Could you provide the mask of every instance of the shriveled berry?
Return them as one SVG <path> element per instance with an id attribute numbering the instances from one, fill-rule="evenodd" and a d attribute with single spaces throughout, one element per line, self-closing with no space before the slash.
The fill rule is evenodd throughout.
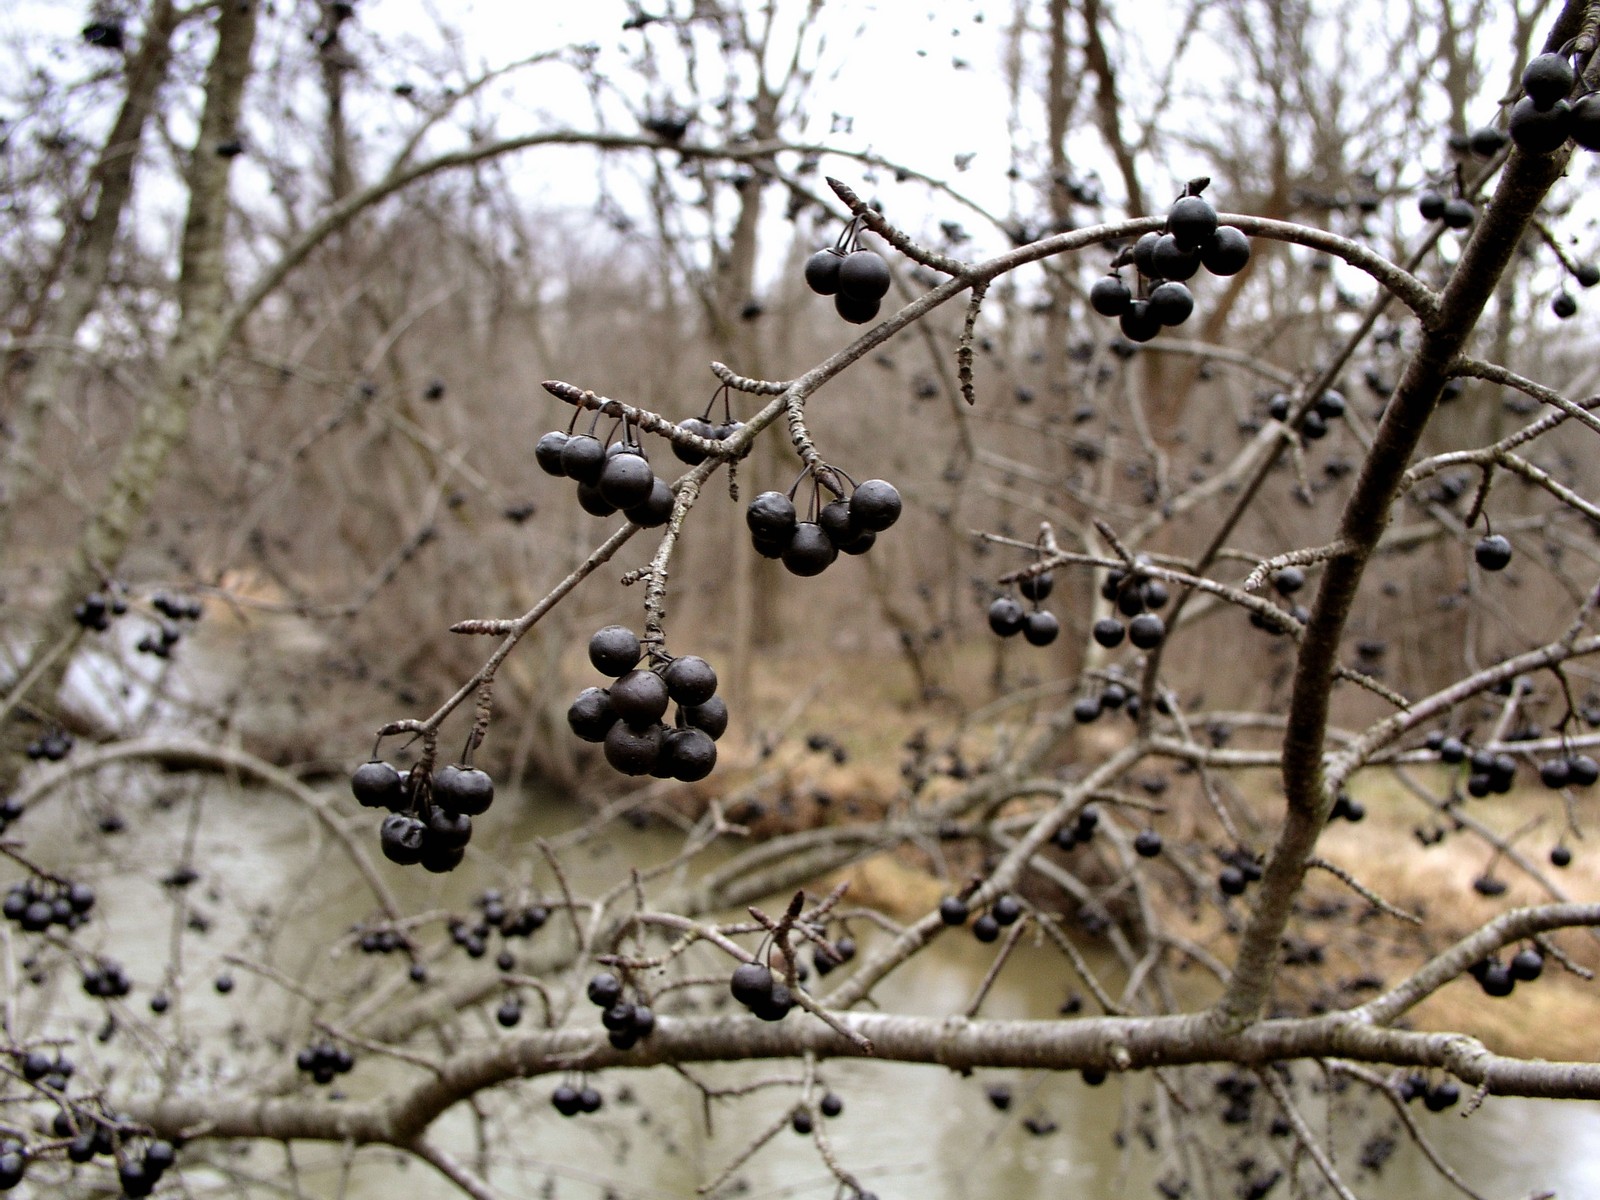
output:
<path id="1" fill-rule="evenodd" d="M 746 524 L 754 536 L 767 539 L 785 541 L 792 535 L 797 523 L 796 511 L 793 503 L 783 492 L 769 491 L 758 494 L 746 509 Z"/>
<path id="2" fill-rule="evenodd" d="M 425 826 L 420 820 L 401 814 L 392 814 L 384 819 L 380 829 L 380 843 L 382 851 L 389 860 L 401 865 L 411 865 L 420 861 L 425 838 Z"/>
<path id="3" fill-rule="evenodd" d="M 563 451 L 570 436 L 563 431 L 552 431 L 543 435 L 536 444 L 535 455 L 538 465 L 545 473 L 557 477 L 563 477 L 567 474 L 563 461 Z"/>
<path id="4" fill-rule="evenodd" d="M 447 765 L 435 774 L 433 782 L 433 802 L 449 812 L 477 815 L 487 811 L 494 797 L 494 787 L 491 778 L 482 770 L 474 767 L 458 765 Z"/>
<path id="5" fill-rule="evenodd" d="M 609 693 L 603 689 L 591 687 L 580 692 L 569 707 L 567 715 L 568 724 L 574 734 L 581 739 L 593 743 L 601 743 L 618 718 L 611 705 Z"/>
<path id="6" fill-rule="evenodd" d="M 604 754 L 610 766 L 624 774 L 637 776 L 648 774 L 655 765 L 660 750 L 664 727 L 658 724 L 637 731 L 625 721 L 618 720 L 604 738 Z"/>

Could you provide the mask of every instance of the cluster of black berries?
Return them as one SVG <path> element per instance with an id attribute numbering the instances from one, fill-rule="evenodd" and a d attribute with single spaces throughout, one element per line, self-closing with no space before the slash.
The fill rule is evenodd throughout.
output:
<path id="1" fill-rule="evenodd" d="M 1406 1104 L 1421 1098 L 1428 1111 L 1441 1112 L 1457 1104 L 1460 1098 L 1460 1087 L 1452 1080 L 1446 1079 L 1437 1084 L 1431 1084 L 1426 1076 L 1418 1071 L 1406 1076 L 1399 1085 L 1399 1095 Z"/>
<path id="2" fill-rule="evenodd" d="M 813 1131 L 814 1125 L 810 1110 L 804 1107 L 797 1107 L 791 1117 L 791 1127 L 795 1133 L 804 1136 L 810 1135 Z M 841 1114 L 843 1109 L 843 1100 L 835 1093 L 827 1091 L 820 1099 L 817 1107 L 823 1117 L 831 1119 Z"/>
<path id="3" fill-rule="evenodd" d="M 487 811 L 494 797 L 494 784 L 485 771 L 466 765 L 450 764 L 435 772 L 425 793 L 413 787 L 409 771 L 403 774 L 387 762 L 372 760 L 359 767 L 351 778 L 352 793 L 363 807 L 388 809 L 390 813 L 380 825 L 380 846 L 386 858 L 400 865 L 420 864 L 432 873 L 448 872 L 460 864 L 472 834 L 472 818 Z"/>
<path id="4" fill-rule="evenodd" d="M 110 594 L 100 591 L 91 592 L 74 607 L 73 618 L 80 627 L 90 631 L 103 632 L 109 628 L 113 617 L 125 614 L 129 610 L 126 598 L 119 587 L 110 590 Z"/>
<path id="5" fill-rule="evenodd" d="M 163 593 L 158 593 L 150 599 L 152 607 L 163 616 L 172 620 L 198 621 L 204 615 L 204 603 L 196 597 L 176 597 Z"/>
<path id="6" fill-rule="evenodd" d="M 770 1022 L 781 1021 L 796 1004 L 790 988 L 776 978 L 770 967 L 758 961 L 741 964 L 730 977 L 730 991 L 734 998 L 762 1020 Z"/>
<path id="7" fill-rule="evenodd" d="M 1052 844 L 1062 851 L 1069 851 L 1080 845 L 1087 844 L 1092 841 L 1099 824 L 1100 815 L 1096 806 L 1089 804 L 1080 809 L 1073 823 L 1061 825 L 1052 836 Z"/>
<path id="8" fill-rule="evenodd" d="M 852 221 L 835 245 L 817 251 L 808 258 L 804 266 L 805 282 L 818 295 L 833 296 L 836 311 L 840 317 L 853 324 L 863 324 L 875 318 L 891 285 L 890 269 L 884 258 L 872 250 L 860 248 Z"/>
<path id="9" fill-rule="evenodd" d="M 1330 387 L 1321 393 L 1310 408 L 1301 417 L 1296 428 L 1304 440 L 1311 441 L 1322 439 L 1330 429 L 1329 423 L 1343 416 L 1347 408 L 1347 401 L 1343 393 Z M 1268 403 L 1268 415 L 1275 421 L 1286 422 L 1293 406 L 1290 398 L 1285 392 L 1272 395 Z"/>
<path id="10" fill-rule="evenodd" d="M 96 902 L 95 892 L 90 885 L 80 882 L 32 877 L 9 887 L 0 909 L 0 913 L 28 932 L 42 932 L 57 924 L 70 932 L 85 924 Z"/>
<path id="11" fill-rule="evenodd" d="M 64 759 L 71 751 L 75 743 L 72 735 L 64 730 L 54 729 L 29 742 L 25 747 L 25 754 L 30 760 L 37 761 L 41 760 L 54 762 Z"/>
<path id="12" fill-rule="evenodd" d="M 621 510 L 628 520 L 645 528 L 663 526 L 671 516 L 675 501 L 672 491 L 652 470 L 642 446 L 628 433 L 623 440 L 604 445 L 595 435 L 552 431 L 542 436 L 534 449 L 537 462 L 548 475 L 576 480 L 579 505 L 588 513 L 605 518 Z"/>
<path id="13" fill-rule="evenodd" d="M 46 1090 L 60 1093 L 66 1091 L 70 1080 L 75 1071 L 75 1064 L 57 1051 L 53 1053 L 35 1049 L 21 1054 L 18 1066 L 25 1080 L 37 1083 Z"/>
<path id="14" fill-rule="evenodd" d="M 85 993 L 92 997 L 112 999 L 127 996 L 132 988 L 132 983 L 121 964 L 111 959 L 100 959 L 82 975 L 82 986 Z"/>
<path id="15" fill-rule="evenodd" d="M 1528 154 L 1543 155 L 1554 153 L 1570 138 L 1587 150 L 1600 150 L 1600 94 L 1588 92 L 1574 101 L 1568 98 L 1579 79 L 1568 56 L 1558 53 L 1546 53 L 1532 58 L 1521 76 L 1525 95 L 1512 107 L 1507 130 L 1519 149 Z"/>
<path id="16" fill-rule="evenodd" d="M 121 1132 L 119 1119 L 108 1111 L 95 1115 L 76 1107 L 59 1109 L 53 1119 L 52 1133 L 65 1142 L 67 1159 L 76 1164 L 88 1163 L 98 1156 L 115 1156 L 118 1164 L 118 1180 L 124 1196 L 134 1200 L 151 1195 L 168 1169 L 175 1165 L 177 1147 L 166 1139 L 146 1138 L 142 1151 L 136 1152 L 130 1138 Z M 0 1140 L 0 1191 L 7 1190 L 20 1181 L 26 1156 L 21 1144 L 10 1138 Z"/>
<path id="17" fill-rule="evenodd" d="M 1150 650 L 1160 645 L 1166 633 L 1164 621 L 1155 613 L 1169 602 L 1169 591 L 1162 581 L 1147 577 L 1138 572 L 1118 568 L 1110 571 L 1101 588 L 1102 598 L 1113 603 L 1121 617 L 1128 618 L 1126 626 L 1116 617 L 1100 618 L 1093 626 L 1092 635 L 1097 643 L 1106 648 L 1113 648 L 1120 644 L 1125 636 L 1132 645 L 1141 650 Z"/>
<path id="18" fill-rule="evenodd" d="M 598 1090 L 587 1084 L 580 1087 L 575 1087 L 567 1082 L 556 1086 L 551 1095 L 551 1104 L 563 1117 L 571 1117 L 583 1113 L 593 1113 L 599 1111 L 604 1103 Z"/>
<path id="19" fill-rule="evenodd" d="M 1168 210 L 1165 233 L 1149 232 L 1137 240 L 1130 254 L 1139 278 L 1138 296 L 1123 279 L 1118 268 L 1095 282 L 1089 293 L 1091 307 L 1100 315 L 1118 318 L 1123 335 L 1131 342 L 1147 342 L 1164 328 L 1182 325 L 1194 311 L 1194 299 L 1186 283 L 1203 267 L 1215 276 L 1231 276 L 1244 269 L 1250 258 L 1249 239 L 1236 227 L 1220 225 L 1215 208 L 1199 194 L 1205 181 L 1198 181 Z"/>
<path id="20" fill-rule="evenodd" d="M 1491 997 L 1502 998 L 1511 995 L 1517 982 L 1531 982 L 1539 978 L 1545 968 L 1542 954 L 1532 946 L 1527 946 L 1517 952 L 1507 964 L 1496 955 L 1492 955 L 1473 964 L 1468 973 L 1477 981 L 1484 993 Z"/>
<path id="21" fill-rule="evenodd" d="M 1329 820 L 1344 820 L 1350 823 L 1358 823 L 1365 819 L 1366 812 L 1364 804 L 1342 791 L 1336 795 L 1335 802 L 1330 811 Z"/>
<path id="22" fill-rule="evenodd" d="M 483 915 L 474 923 L 452 919 L 448 928 L 453 943 L 462 948 L 469 958 L 482 958 L 487 953 L 492 933 L 498 932 L 503 941 L 530 937 L 548 921 L 548 909 L 542 904 L 534 903 L 521 907 L 508 906 L 497 889 L 488 889 L 475 903 Z M 495 961 L 499 970 L 509 972 L 516 967 L 515 957 L 507 946 L 503 945 Z"/>
<path id="23" fill-rule="evenodd" d="M 360 952 L 366 954 L 384 955 L 408 949 L 410 943 L 403 933 L 396 929 L 387 928 L 363 931 L 356 943 Z"/>
<path id="24" fill-rule="evenodd" d="M 813 952 L 813 961 L 817 975 L 823 978 L 839 967 L 853 960 L 857 951 L 857 945 L 852 937 L 842 936 L 832 943 L 816 946 Z"/>
<path id="25" fill-rule="evenodd" d="M 1424 190 L 1418 200 L 1418 209 L 1424 219 L 1430 221 L 1441 221 L 1450 229 L 1467 229 L 1475 221 L 1476 209 L 1471 201 L 1460 195 L 1448 198 L 1436 190 Z"/>
<path id="26" fill-rule="evenodd" d="M 336 1076 L 348 1073 L 353 1068 L 354 1060 L 351 1050 L 327 1040 L 321 1040 L 301 1049 L 296 1056 L 296 1068 L 312 1077 L 313 1082 L 319 1085 L 330 1085 Z"/>
<path id="27" fill-rule="evenodd" d="M 1245 850 L 1237 848 L 1222 854 L 1224 864 L 1217 877 L 1218 888 L 1227 896 L 1240 896 L 1251 883 L 1258 882 L 1262 876 L 1262 867 L 1255 857 Z"/>
<path id="28" fill-rule="evenodd" d="M 988 911 L 979 915 L 973 923 L 972 931 L 975 938 L 982 943 L 991 943 L 997 940 L 1002 928 L 1015 924 L 1022 917 L 1023 910 L 1020 901 L 1010 894 L 1002 894 L 993 901 Z M 939 915 L 945 926 L 958 927 L 966 923 L 970 915 L 970 906 L 968 900 L 959 895 L 942 898 L 939 907 Z"/>
<path id="29" fill-rule="evenodd" d="M 1306 580 L 1304 572 L 1299 567 L 1286 567 L 1274 572 L 1271 579 L 1274 590 L 1285 600 L 1290 600 L 1304 588 Z M 1282 626 L 1260 610 L 1252 609 L 1249 617 L 1250 625 L 1274 636 L 1280 636 L 1286 632 Z M 1297 603 L 1292 603 L 1287 611 L 1290 618 L 1303 626 L 1309 619 L 1309 610 Z"/>
<path id="30" fill-rule="evenodd" d="M 1590 756 L 1583 754 L 1573 754 L 1547 760 L 1540 765 L 1540 780 L 1547 788 L 1558 789 L 1569 786 L 1584 788 L 1592 786 L 1600 777 L 1600 765 Z"/>
<path id="31" fill-rule="evenodd" d="M 1053 589 L 1053 574 L 1049 571 L 1023 577 L 1018 582 L 1018 590 L 1033 607 L 1027 610 L 1014 596 L 1002 595 L 994 599 L 989 606 L 987 617 L 991 631 L 1004 638 L 1010 638 L 1020 632 L 1030 644 L 1041 647 L 1053 643 L 1059 635 L 1060 627 L 1059 621 L 1053 613 L 1040 607 L 1040 602 L 1047 598 Z"/>
<path id="32" fill-rule="evenodd" d="M 716 693 L 718 682 L 714 669 L 701 657 L 689 655 L 671 659 L 660 668 L 638 667 L 644 651 L 637 635 L 622 625 L 611 625 L 596 631 L 589 643 L 589 659 L 596 670 L 615 681 L 607 688 L 589 687 L 580 692 L 569 707 L 566 719 L 574 734 L 585 741 L 603 744 L 605 757 L 614 768 L 627 775 L 644 775 L 693 782 L 707 777 L 717 761 L 716 741 L 726 729 L 728 714 L 725 702 Z M 677 704 L 674 726 L 668 727 L 663 721 L 669 704 Z"/>
<path id="33" fill-rule="evenodd" d="M 1123 710 L 1131 720 L 1138 720 L 1140 713 L 1140 700 L 1138 695 L 1124 683 L 1114 679 L 1107 683 L 1098 693 L 1081 697 L 1075 703 L 1073 709 L 1074 720 L 1080 724 L 1088 724 L 1097 720 L 1104 712 Z M 1164 715 L 1170 713 L 1170 704 L 1166 696 L 1158 694 L 1155 700 L 1156 711 Z"/>
<path id="34" fill-rule="evenodd" d="M 588 999 L 602 1010 L 601 1020 L 608 1033 L 608 1040 L 615 1049 L 626 1051 L 653 1033 L 656 1019 L 653 1011 L 641 998 L 630 1002 L 624 998 L 624 984 L 611 972 L 600 972 L 589 980 L 586 991 Z"/>
<path id="35" fill-rule="evenodd" d="M 894 525 L 902 513 L 901 497 L 893 485 L 881 479 L 870 479 L 854 486 L 848 498 L 841 495 L 818 508 L 812 521 L 800 521 L 791 495 L 775 491 L 762 492 L 747 507 L 746 520 L 755 550 L 767 558 L 781 559 L 788 572 L 803 577 L 816 576 L 833 564 L 839 552 L 854 555 L 864 554 L 875 544 L 877 535 Z"/>

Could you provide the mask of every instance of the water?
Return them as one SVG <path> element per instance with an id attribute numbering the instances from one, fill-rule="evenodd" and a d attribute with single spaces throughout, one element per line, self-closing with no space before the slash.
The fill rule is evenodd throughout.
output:
<path id="1" fill-rule="evenodd" d="M 306 1036 L 307 1002 L 227 957 L 232 952 L 327 995 L 391 984 L 405 968 L 400 958 L 330 956 L 329 946 L 374 911 L 371 897 L 348 870 L 339 847 L 303 808 L 278 795 L 184 775 L 158 778 L 154 800 L 109 772 L 59 797 L 19 827 L 39 862 L 63 867 L 92 853 L 85 871 L 104 899 L 81 944 L 120 959 L 136 981 L 121 1036 L 103 1049 L 92 1041 L 103 1011 L 78 994 L 74 978 L 36 1002 L 25 992 L 20 1027 L 43 1022 L 79 1035 L 85 1077 L 139 1060 L 147 1072 L 161 1069 L 160 1039 L 180 1036 L 192 1049 L 182 1069 L 248 1084 L 281 1071 Z M 938 1068 L 839 1061 L 820 1064 L 821 1081 L 844 1099 L 845 1112 L 824 1126 L 838 1163 L 884 1200 L 1146 1196 L 1179 1165 L 1141 1144 L 1140 1126 L 1160 1127 L 1159 1114 L 1143 1115 L 1160 1097 L 1147 1075 L 1090 1088 L 1075 1075 L 983 1071 L 966 1078 Z M 554 1077 L 510 1085 L 482 1105 L 496 1195 L 587 1200 L 690 1196 L 794 1105 L 798 1087 L 769 1088 L 713 1105 L 714 1133 L 707 1134 L 697 1091 L 670 1070 L 658 1069 L 598 1077 L 607 1108 L 597 1115 L 564 1120 L 547 1104 Z M 1427 1135 L 1482 1196 L 1504 1200 L 1548 1191 L 1564 1200 L 1600 1194 L 1600 1110 L 1595 1105 L 1491 1099 L 1472 1119 L 1412 1109 Z M 311 1146 L 255 1148 L 231 1166 L 303 1187 L 303 1195 L 366 1200 L 460 1196 L 434 1171 L 395 1152 Z M 1455 1195 L 1404 1137 L 1377 1175 L 1358 1165 L 1371 1138 L 1394 1130 L 1386 1109 L 1368 1105 L 1359 1116 L 1340 1110 L 1334 1147 L 1345 1180 L 1363 1200 Z M 964 1009 L 990 959 L 972 938 L 944 938 L 888 980 L 879 994 L 888 1008 L 936 1015 Z M 747 1200 L 833 1196 L 837 1187 L 812 1142 L 785 1129 L 735 1173 L 738 1194 Z M 1058 957 L 1023 950 L 1005 969 L 982 1009 L 990 1017 L 1049 1017 L 1073 985 Z M 477 838 L 550 884 L 530 847 L 574 821 L 573 808 L 503 796 Z M 564 858 L 574 889 L 584 894 L 615 882 L 631 863 L 661 861 L 680 845 L 670 834 L 619 829 Z M 1258 1157 L 1257 1172 L 1297 1169 L 1306 1196 L 1327 1194 L 1310 1162 L 1293 1163 L 1288 1139 L 1228 1143 L 1237 1134 L 1208 1113 L 1195 1126 L 1219 1163 L 1217 1195 L 1230 1195 L 1247 1175 L 1225 1174 L 1246 1154 Z M 481 872 L 439 877 L 382 867 L 407 912 L 468 908 Z M 364 1054 L 345 1086 L 362 1099 L 416 1073 Z M 722 1086 L 799 1073 L 796 1063 L 694 1067 L 695 1078 Z M 439 1123 L 436 1140 L 471 1163 L 479 1139 L 474 1116 L 460 1105 Z M 469 1012 L 457 1032 L 468 1039 L 503 1036 L 489 1021 Z M 162 886 L 157 880 L 187 861 L 201 873 L 189 888 Z M 95 824 L 113 808 L 126 819 L 127 832 L 100 839 Z M 1013 1104 L 1002 1114 L 983 1095 L 993 1082 L 1010 1085 Z M 1312 1128 L 1327 1129 L 1322 1096 L 1301 1094 Z M 157 1019 L 146 1005 L 157 989 L 173 993 L 174 1009 Z M 225 998 L 211 984 L 223 973 L 237 981 Z M 1257 1096 L 1260 1123 L 1270 1116 L 1271 1100 Z M 1312 1067 L 1299 1067 L 1302 1085 L 1319 1078 Z M 1272 1195 L 1292 1194 L 1286 1179 Z"/>

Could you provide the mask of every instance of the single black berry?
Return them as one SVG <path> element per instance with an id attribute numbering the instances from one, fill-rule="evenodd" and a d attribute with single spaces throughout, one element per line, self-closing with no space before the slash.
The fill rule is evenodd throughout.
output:
<path id="1" fill-rule="evenodd" d="M 1444 196 L 1436 191 L 1430 189 L 1424 191 L 1418 198 L 1418 208 L 1421 215 L 1425 220 L 1433 221 L 1443 219 L 1446 201 Z"/>
<path id="2" fill-rule="evenodd" d="M 1023 628 L 1024 637 L 1030 644 L 1041 647 L 1053 643 L 1059 635 L 1060 627 L 1058 619 L 1048 610 L 1039 609 L 1027 613 L 1024 619 Z"/>
<path id="3" fill-rule="evenodd" d="M 705 703 L 683 709 L 683 717 L 686 724 L 704 731 L 715 741 L 720 738 L 726 730 L 728 722 L 728 712 L 725 702 L 719 697 L 713 697 Z"/>
<path id="4" fill-rule="evenodd" d="M 877 479 L 868 479 L 855 488 L 850 498 L 849 506 L 852 519 L 862 528 L 875 533 L 883 531 L 895 524 L 902 512 L 902 501 L 897 489 L 885 480 Z"/>
<path id="5" fill-rule="evenodd" d="M 839 551 L 819 525 L 813 522 L 802 522 L 797 524 L 781 556 L 784 566 L 793 574 L 803 577 L 811 577 L 819 574 L 832 564 Z"/>
<path id="6" fill-rule="evenodd" d="M 875 302 L 880 300 L 888 293 L 891 283 L 891 273 L 888 265 L 882 256 L 871 250 L 861 249 L 846 255 L 838 266 L 838 294 Z"/>
<path id="7" fill-rule="evenodd" d="M 1471 201 L 1459 196 L 1446 201 L 1442 215 L 1442 220 L 1447 227 L 1454 229 L 1465 229 L 1472 225 L 1477 214 Z"/>
<path id="8" fill-rule="evenodd" d="M 1194 298 L 1188 287 L 1177 281 L 1167 281 L 1156 286 L 1151 292 L 1149 298 L 1149 313 L 1161 326 L 1172 327 L 1183 324 L 1194 311 Z"/>
<path id="9" fill-rule="evenodd" d="M 1162 838 L 1157 832 L 1151 829 L 1144 829 L 1137 834 L 1133 843 L 1136 852 L 1140 857 L 1151 858 L 1157 856 L 1161 853 L 1163 846 Z"/>
<path id="10" fill-rule="evenodd" d="M 1098 278 L 1091 287 L 1089 294 L 1090 303 L 1095 312 L 1107 317 L 1117 317 L 1127 310 L 1133 299 L 1132 292 L 1119 274 L 1114 273 Z"/>
<path id="11" fill-rule="evenodd" d="M 1539 111 L 1549 110 L 1560 100 L 1568 96 L 1576 82 L 1576 74 L 1569 60 L 1559 53 L 1545 53 L 1533 57 L 1524 69 L 1521 81 L 1528 98 Z"/>
<path id="12" fill-rule="evenodd" d="M 804 266 L 804 276 L 807 286 L 816 294 L 826 296 L 834 295 L 838 291 L 840 268 L 845 256 L 834 248 L 826 248 L 817 251 L 808 257 Z"/>
<path id="13" fill-rule="evenodd" d="M 563 450 L 568 440 L 568 435 L 561 431 L 552 431 L 543 435 L 536 444 L 535 453 L 536 460 L 541 469 L 548 474 L 557 477 L 564 477 L 566 472 L 562 459 Z"/>
<path id="14" fill-rule="evenodd" d="M 1122 623 L 1113 617 L 1105 617 L 1096 621 L 1092 629 L 1092 636 L 1097 643 L 1106 648 L 1114 648 L 1122 642 L 1126 633 L 1126 629 Z"/>
<path id="15" fill-rule="evenodd" d="M 1036 602 L 1047 599 L 1053 589 L 1053 573 L 1046 571 L 1041 573 L 1024 577 L 1018 581 L 1018 588 L 1025 599 Z"/>
<path id="16" fill-rule="evenodd" d="M 659 723 L 637 731 L 625 721 L 619 719 L 604 737 L 604 755 L 613 768 L 624 774 L 637 776 L 650 773 L 658 759 L 665 730 Z"/>
<path id="17" fill-rule="evenodd" d="M 973 922 L 972 931 L 975 938 L 982 943 L 992 943 L 998 939 L 1000 931 L 1000 924 L 991 913 L 984 913 Z"/>
<path id="18" fill-rule="evenodd" d="M 605 450 L 598 439 L 586 434 L 568 437 L 561 450 L 560 462 L 564 473 L 580 483 L 597 484 L 606 463 Z"/>
<path id="19" fill-rule="evenodd" d="M 746 511 L 746 525 L 755 537 L 785 544 L 793 533 L 797 523 L 796 511 L 793 502 L 781 492 L 769 491 L 760 494 L 751 501 Z"/>
<path id="20" fill-rule="evenodd" d="M 1483 537 L 1475 544 L 1474 557 L 1480 567 L 1488 571 L 1501 571 L 1508 565 L 1512 557 L 1512 546 L 1508 539 L 1501 535 L 1491 534 Z"/>
<path id="21" fill-rule="evenodd" d="M 1201 261 L 1206 270 L 1215 276 L 1226 277 L 1238 274 L 1248 264 L 1250 257 L 1249 238 L 1234 226 L 1219 226 L 1210 240 L 1201 250 Z"/>
<path id="22" fill-rule="evenodd" d="M 621 719 L 636 730 L 644 729 L 661 720 L 667 709 L 669 701 L 669 688 L 662 676 L 648 669 L 633 669 L 617 679 L 609 689 L 612 708 Z"/>
<path id="23" fill-rule="evenodd" d="M 1158 334 L 1162 326 L 1158 317 L 1151 312 L 1149 300 L 1133 300 L 1128 307 L 1119 317 L 1119 326 L 1122 333 L 1129 341 L 1139 343 L 1150 341 Z"/>
<path id="24" fill-rule="evenodd" d="M 656 771 L 683 782 L 695 782 L 708 776 L 717 762 L 717 749 L 713 738 L 703 730 L 695 728 L 668 729 L 662 736 L 659 755 L 655 767 Z"/>
<path id="25" fill-rule="evenodd" d="M 1207 244 L 1218 229 L 1218 219 L 1216 211 L 1210 202 L 1199 196 L 1186 196 L 1176 201 L 1169 210 L 1167 216 L 1167 229 L 1181 249 L 1188 251 L 1196 250 Z"/>
<path id="26" fill-rule="evenodd" d="M 447 765 L 436 773 L 433 780 L 433 799 L 435 804 L 449 812 L 479 815 L 490 807 L 494 794 L 493 782 L 485 772 L 475 767 L 459 765 Z"/>
<path id="27" fill-rule="evenodd" d="M 664 670 L 662 676 L 667 688 L 670 699 L 679 705 L 694 706 L 706 702 L 716 693 L 718 682 L 717 675 L 709 663 L 701 657 L 689 655 L 674 659 Z"/>
<path id="28" fill-rule="evenodd" d="M 609 457 L 603 466 L 597 485 L 601 495 L 619 510 L 645 503 L 650 497 L 656 477 L 647 460 L 638 452 L 624 452 Z"/>
<path id="29" fill-rule="evenodd" d="M 858 297 L 841 291 L 834 296 L 834 304 L 837 314 L 846 321 L 853 324 L 864 324 L 874 319 L 880 311 L 881 303 L 879 299 Z"/>
<path id="30" fill-rule="evenodd" d="M 420 861 L 424 842 L 425 826 L 420 820 L 401 814 L 392 814 L 384 819 L 380 829 L 380 843 L 382 851 L 389 860 L 401 865 L 411 865 Z"/>
<path id="31" fill-rule="evenodd" d="M 965 924 L 969 916 L 969 907 L 965 901 L 955 896 L 946 896 L 940 901 L 939 912 L 941 919 L 945 925 L 954 927 Z"/>
<path id="32" fill-rule="evenodd" d="M 1140 649 L 1147 650 L 1153 649 L 1162 642 L 1165 632 L 1164 620 L 1152 613 L 1144 613 L 1132 618 L 1128 627 L 1128 634 L 1131 644 Z"/>
<path id="33" fill-rule="evenodd" d="M 351 779 L 352 792 L 360 804 L 365 807 L 393 809 L 403 802 L 403 783 L 399 772 L 389 763 L 374 760 L 358 767 Z"/>
<path id="34" fill-rule="evenodd" d="M 1542 110 L 1529 95 L 1518 101 L 1512 108 L 1508 126 L 1511 138 L 1522 152 L 1535 155 L 1545 155 L 1553 153 L 1563 145 L 1568 138 L 1571 107 L 1564 98 Z"/>

